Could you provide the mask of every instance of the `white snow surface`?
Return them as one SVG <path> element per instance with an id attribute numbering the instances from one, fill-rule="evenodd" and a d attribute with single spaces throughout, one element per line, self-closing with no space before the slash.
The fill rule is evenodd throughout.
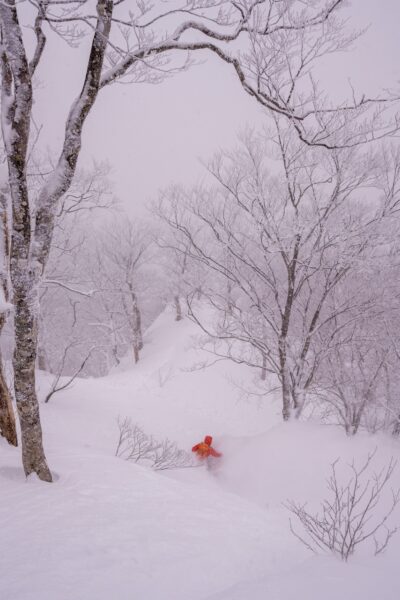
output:
<path id="1" fill-rule="evenodd" d="M 73 387 L 55 395 L 48 404 L 41 404 L 46 454 L 56 480 L 50 485 L 33 478 L 25 479 L 20 463 L 20 452 L 0 440 L 0 600 L 12 600 L 270 600 L 398 600 L 400 593 L 398 570 L 400 535 L 394 537 L 386 552 L 374 558 L 372 546 L 365 546 L 346 564 L 329 555 L 313 555 L 290 533 L 287 510 L 282 504 L 289 499 L 308 502 L 314 508 L 323 496 L 331 462 L 340 456 L 339 471 L 346 472 L 346 464 L 354 458 L 359 464 L 376 448 L 376 468 L 400 456 L 399 442 L 388 437 L 361 434 L 351 440 L 335 427 L 310 422 L 281 424 L 279 399 L 243 400 L 239 388 L 251 383 L 254 373 L 246 368 L 221 361 L 206 369 L 191 369 L 212 357 L 196 349 L 198 330 L 187 318 L 177 324 L 167 309 L 146 333 L 143 359 L 134 367 L 129 356 L 108 378 L 76 380 Z M 115 457 L 118 416 L 127 416 L 157 438 L 168 437 L 187 451 L 207 434 L 214 435 L 215 446 L 224 453 L 218 469 L 213 474 L 202 468 L 155 472 Z M 39 396 L 43 399 L 51 378 L 39 373 Z M 393 488 L 400 487 L 399 466 L 391 481 Z M 393 516 L 393 523 L 400 523 L 400 509 Z"/>

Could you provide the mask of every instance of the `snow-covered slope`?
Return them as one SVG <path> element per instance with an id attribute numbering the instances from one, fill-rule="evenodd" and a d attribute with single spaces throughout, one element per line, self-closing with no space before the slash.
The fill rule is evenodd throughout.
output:
<path id="1" fill-rule="evenodd" d="M 281 504 L 290 498 L 315 504 L 324 495 L 325 479 L 334 458 L 363 460 L 377 445 L 377 466 L 400 454 L 398 442 L 382 437 L 359 436 L 350 440 L 335 428 L 309 423 L 279 424 L 279 403 L 271 399 L 263 403 L 243 399 L 240 388 L 251 383 L 254 374 L 246 368 L 220 361 L 205 370 L 198 367 L 212 357 L 196 349 L 198 330 L 188 319 L 176 323 L 168 310 L 160 316 L 147 333 L 143 359 L 134 367 L 129 358 L 107 378 L 80 380 L 70 389 L 55 395 L 49 404 L 41 406 L 47 457 L 57 479 L 51 486 L 32 479 L 25 481 L 20 464 L 19 452 L 0 441 L 0 600 L 131 600 L 136 597 L 148 600 L 368 600 L 397 600 L 400 596 L 400 585 L 396 570 L 400 548 L 400 540 L 395 538 L 385 554 L 375 559 L 368 547 L 346 565 L 331 557 L 313 556 L 290 534 L 287 511 Z M 158 473 L 115 457 L 118 416 L 127 416 L 157 438 L 169 437 L 186 451 L 206 434 L 211 434 L 224 455 L 217 473 L 211 474 L 202 468 Z M 44 395 L 50 379 L 42 374 L 39 382 L 40 396 Z M 399 485 L 398 471 L 391 482 Z"/>

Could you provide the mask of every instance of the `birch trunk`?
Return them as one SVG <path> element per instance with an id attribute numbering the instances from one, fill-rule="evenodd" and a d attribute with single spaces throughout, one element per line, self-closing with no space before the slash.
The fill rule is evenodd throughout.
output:
<path id="1" fill-rule="evenodd" d="M 2 71 L 2 130 L 6 150 L 12 207 L 13 228 L 11 238 L 10 263 L 10 276 L 13 293 L 15 333 L 15 347 L 13 359 L 15 395 L 21 428 L 22 452 L 23 466 L 26 476 L 35 471 L 41 480 L 51 481 L 52 477 L 47 465 L 42 443 L 42 433 L 35 387 L 35 371 L 37 332 L 37 287 L 29 259 L 31 239 L 31 219 L 26 174 L 26 159 L 29 136 L 32 101 L 32 91 L 31 78 L 14 0 L 0 5 L 2 45 L 1 63 Z"/>
<path id="2" fill-rule="evenodd" d="M 55 214 L 58 202 L 71 184 L 81 147 L 81 139 L 83 124 L 96 99 L 100 86 L 101 73 L 110 31 L 113 0 L 97 0 L 97 21 L 89 57 L 85 80 L 80 96 L 73 104 L 67 120 L 63 148 L 56 169 L 42 189 L 38 199 L 33 244 L 31 237 L 31 215 L 26 175 L 28 146 L 32 104 L 32 85 L 31 78 L 38 63 L 45 44 L 45 38 L 38 23 L 40 43 L 30 64 L 28 62 L 17 13 L 15 0 L 0 3 L 2 98 L 2 130 L 7 158 L 9 182 L 12 201 L 13 227 L 11 239 L 10 271 L 15 313 L 15 348 L 13 360 L 16 402 L 21 425 L 22 457 L 25 474 L 36 473 L 41 480 L 52 481 L 42 446 L 42 433 L 35 387 L 35 368 L 38 337 L 37 329 L 39 300 L 38 289 L 49 254 L 54 225 Z"/>

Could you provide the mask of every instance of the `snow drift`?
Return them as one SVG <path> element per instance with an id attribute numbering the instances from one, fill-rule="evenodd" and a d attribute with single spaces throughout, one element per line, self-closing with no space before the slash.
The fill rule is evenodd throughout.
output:
<path id="1" fill-rule="evenodd" d="M 400 539 L 395 537 L 384 555 L 377 557 L 366 547 L 346 565 L 331 556 L 314 556 L 291 534 L 284 502 L 291 498 L 316 507 L 325 493 L 325 482 L 331 462 L 340 457 L 343 466 L 352 460 L 361 461 L 376 448 L 376 468 L 400 454 L 398 441 L 385 437 L 361 435 L 348 439 L 340 429 L 311 422 L 280 424 L 280 404 L 271 398 L 262 403 L 241 400 L 240 387 L 250 384 L 254 375 L 249 369 L 221 361 L 206 369 L 198 367 L 210 357 L 198 348 L 198 330 L 188 319 L 176 323 L 167 309 L 147 332 L 143 357 L 136 367 L 126 363 L 106 378 L 77 380 L 72 388 L 55 395 L 49 404 L 41 406 L 47 456 L 56 476 L 54 485 L 24 479 L 18 451 L 0 441 L 0 597 L 5 600 L 93 600 L 145 598 L 149 600 L 304 600 L 362 600 L 371 599 L 397 600 L 400 594 L 397 567 Z M 159 438 L 168 437 L 187 451 L 206 434 L 214 435 L 214 445 L 224 453 L 217 471 L 211 474 L 203 468 L 175 470 L 160 474 L 115 457 L 118 416 L 129 416 L 147 432 Z M 41 374 L 39 382 L 40 394 L 45 397 L 50 377 Z M 394 488 L 400 484 L 398 468 L 391 483 Z M 399 511 L 392 517 L 400 523 Z"/>

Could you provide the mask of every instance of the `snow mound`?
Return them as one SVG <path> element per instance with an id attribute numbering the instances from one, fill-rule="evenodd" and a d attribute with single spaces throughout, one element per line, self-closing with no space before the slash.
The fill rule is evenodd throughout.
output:
<path id="1" fill-rule="evenodd" d="M 392 457 L 395 461 L 400 459 L 400 448 L 397 440 L 386 436 L 375 436 L 360 433 L 357 437 L 349 437 L 344 434 L 342 429 L 311 422 L 292 422 L 278 425 L 263 434 L 238 438 L 228 436 L 221 439 L 221 448 L 224 454 L 224 458 L 218 473 L 218 480 L 224 488 L 268 508 L 278 508 L 289 499 L 316 504 L 321 498 L 326 488 L 326 480 L 331 471 L 331 465 L 338 460 L 337 471 L 343 481 L 348 480 L 351 475 L 349 466 L 352 462 L 359 467 L 367 460 L 368 455 L 373 455 L 369 473 L 378 472 L 387 465 Z M 396 467 L 391 484 L 395 488 L 400 487 L 400 467 Z"/>
<path id="2" fill-rule="evenodd" d="M 325 482 L 331 462 L 340 456 L 343 465 L 352 460 L 360 461 L 377 446 L 376 467 L 400 455 L 398 442 L 384 437 L 360 435 L 350 440 L 338 429 L 311 423 L 280 424 L 280 402 L 271 398 L 262 403 L 243 400 L 241 388 L 251 385 L 255 374 L 249 369 L 222 361 L 207 368 L 200 368 L 211 356 L 199 347 L 199 330 L 187 318 L 177 324 L 171 311 L 166 310 L 146 333 L 143 357 L 136 366 L 128 358 L 106 378 L 78 380 L 71 388 L 54 395 L 49 404 L 41 404 L 45 446 L 50 466 L 57 475 L 53 484 L 45 484 L 34 478 L 25 479 L 20 464 L 20 452 L 0 440 L 0 598 L 6 600 L 98 600 L 144 598 L 148 600 L 339 600 L 397 600 L 400 596 L 397 566 L 400 541 L 396 536 L 386 554 L 374 559 L 369 552 L 362 553 L 345 566 L 332 557 L 312 556 L 290 533 L 287 511 L 282 504 L 289 498 L 316 506 L 325 492 Z M 214 435 L 214 445 L 224 453 L 216 471 L 209 473 L 205 468 L 185 469 L 158 473 L 115 457 L 118 416 L 129 417 L 157 439 L 169 438 L 187 451 L 206 434 Z M 39 395 L 43 400 L 50 381 L 47 374 L 39 374 Z M 396 469 L 393 488 L 400 484 Z"/>

